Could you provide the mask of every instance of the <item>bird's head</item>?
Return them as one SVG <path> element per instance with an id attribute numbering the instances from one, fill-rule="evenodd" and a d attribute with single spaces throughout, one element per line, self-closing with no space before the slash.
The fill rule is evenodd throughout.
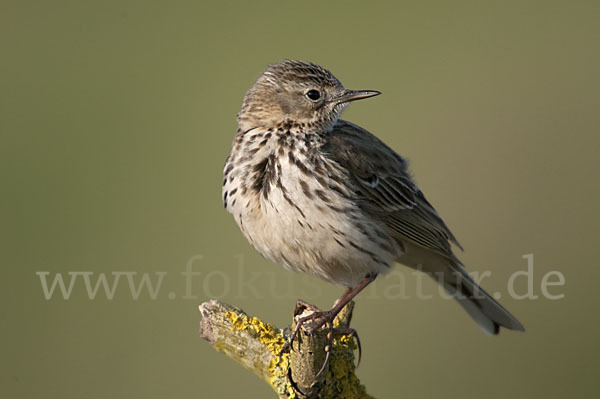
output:
<path id="1" fill-rule="evenodd" d="M 304 127 L 312 131 L 327 131 L 331 129 L 349 102 L 378 95 L 381 92 L 370 90 L 346 90 L 339 80 L 328 70 L 312 63 L 290 60 L 285 60 L 276 64 L 270 65 L 245 95 L 241 111 L 238 115 L 238 122 L 240 130 L 246 130 L 257 127 L 274 128 L 281 123 L 290 122 Z"/>

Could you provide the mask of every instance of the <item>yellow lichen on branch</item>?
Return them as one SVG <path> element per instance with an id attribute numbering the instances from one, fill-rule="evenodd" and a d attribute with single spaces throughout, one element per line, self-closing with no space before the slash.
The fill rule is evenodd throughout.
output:
<path id="1" fill-rule="evenodd" d="M 318 379 L 315 371 L 320 368 L 326 343 L 323 337 L 327 336 L 327 331 L 320 331 L 313 335 L 308 334 L 301 328 L 299 341 L 294 344 L 295 350 L 291 353 L 285 353 L 279 358 L 279 354 L 287 341 L 283 331 L 255 317 L 249 316 L 239 309 L 215 300 L 200 304 L 200 310 L 203 316 L 200 325 L 200 335 L 210 342 L 214 347 L 257 375 L 271 386 L 280 398 L 307 398 L 318 397 L 323 398 L 366 399 L 371 398 L 355 374 L 355 365 L 354 352 L 356 345 L 351 335 L 334 335 L 330 358 L 325 372 Z M 334 323 L 336 327 L 348 327 L 352 312 L 352 303 L 340 313 Z M 300 376 L 296 383 L 292 383 L 290 375 Z"/>
<path id="2" fill-rule="evenodd" d="M 289 353 L 284 353 L 279 357 L 285 343 L 285 338 L 282 331 L 273 327 L 270 323 L 264 323 L 256 317 L 250 317 L 242 312 L 237 312 L 229 311 L 224 316 L 229 319 L 237 331 L 247 331 L 260 341 L 271 353 L 273 357 L 270 362 L 268 370 L 269 374 L 269 383 L 280 396 L 291 398 L 295 398 L 296 394 L 294 389 L 288 379 L 287 372 L 289 365 Z"/>

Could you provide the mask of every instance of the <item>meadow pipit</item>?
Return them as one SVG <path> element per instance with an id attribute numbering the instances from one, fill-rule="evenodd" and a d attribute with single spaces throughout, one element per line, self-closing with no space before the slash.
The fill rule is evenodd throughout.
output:
<path id="1" fill-rule="evenodd" d="M 473 281 L 451 249 L 451 244 L 461 247 L 439 215 L 412 180 L 405 160 L 367 130 L 338 118 L 349 102 L 379 95 L 377 90 L 347 90 L 331 72 L 315 64 L 290 60 L 285 60 L 268 67 L 246 94 L 238 118 L 238 130 L 224 168 L 223 199 L 225 207 L 233 216 L 248 241 L 265 257 L 291 270 L 306 272 L 347 289 L 330 311 L 313 313 L 314 330 L 329 322 L 357 294 L 380 274 L 386 273 L 397 262 L 421 270 L 435 278 L 447 290 L 487 334 L 498 334 L 500 327 L 524 331 L 522 324 Z"/>

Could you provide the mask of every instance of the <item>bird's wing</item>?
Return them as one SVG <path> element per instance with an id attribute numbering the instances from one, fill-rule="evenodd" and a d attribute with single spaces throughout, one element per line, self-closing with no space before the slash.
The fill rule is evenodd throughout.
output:
<path id="1" fill-rule="evenodd" d="M 338 164 L 349 173 L 347 177 L 355 187 L 356 200 L 363 210 L 386 225 L 394 234 L 397 239 L 410 241 L 445 256 L 454 258 L 450 244 L 451 242 L 462 248 L 436 211 L 410 177 L 406 161 L 376 137 L 365 130 L 349 122 L 340 120 L 329 135 L 327 143 L 320 149 L 326 156 Z"/>

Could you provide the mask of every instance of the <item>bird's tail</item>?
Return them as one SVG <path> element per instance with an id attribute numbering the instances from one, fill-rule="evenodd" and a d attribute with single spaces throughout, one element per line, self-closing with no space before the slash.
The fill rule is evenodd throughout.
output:
<path id="1" fill-rule="evenodd" d="M 463 265 L 450 263 L 447 266 L 441 276 L 432 275 L 432 277 L 437 279 L 439 277 L 438 281 L 450 295 L 454 297 L 463 308 L 473 319 L 484 332 L 490 335 L 498 334 L 500 327 L 504 327 L 513 330 L 523 331 L 525 330 L 522 324 L 492 297 L 488 294 L 478 285 L 473 280 L 462 266 Z"/>

